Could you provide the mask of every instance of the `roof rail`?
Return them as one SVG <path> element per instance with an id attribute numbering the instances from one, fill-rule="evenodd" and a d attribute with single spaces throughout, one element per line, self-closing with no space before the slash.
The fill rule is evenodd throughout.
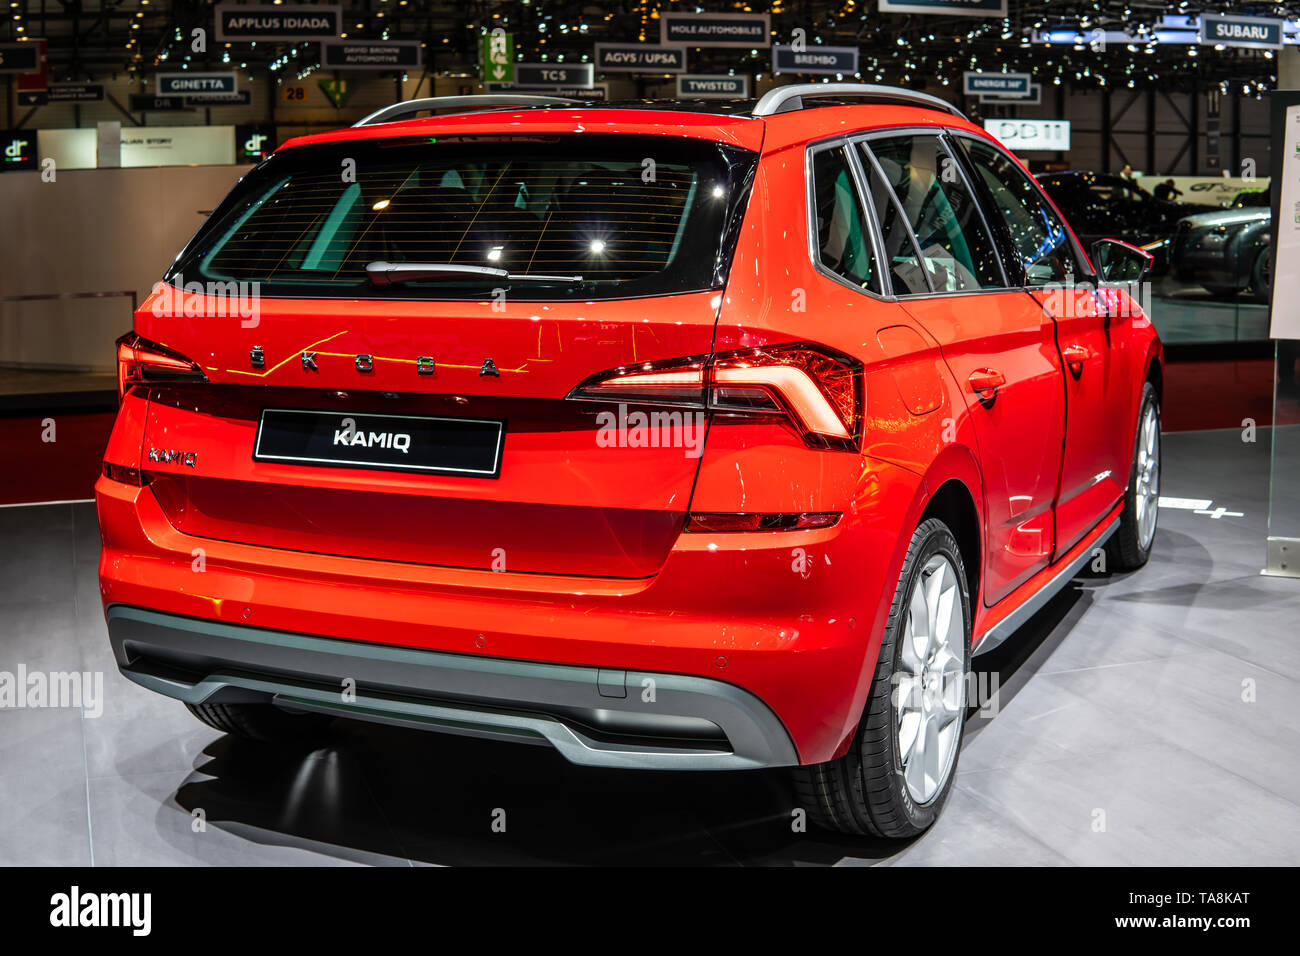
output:
<path id="1" fill-rule="evenodd" d="M 537 106 L 574 104 L 581 101 L 549 95 L 497 93 L 418 98 L 393 104 L 376 111 L 353 125 L 357 127 L 392 121 L 426 110 L 453 108 L 463 108 L 466 113 L 481 107 L 504 106 Z"/>
<path id="2" fill-rule="evenodd" d="M 895 101 L 906 104 L 941 110 L 963 118 L 965 114 L 957 107 L 938 97 L 904 88 L 881 85 L 856 83 L 800 83 L 775 87 L 763 95 L 753 108 L 752 116 L 759 117 L 806 109 L 805 100 L 820 97 L 838 97 L 855 96 L 885 101 Z"/>

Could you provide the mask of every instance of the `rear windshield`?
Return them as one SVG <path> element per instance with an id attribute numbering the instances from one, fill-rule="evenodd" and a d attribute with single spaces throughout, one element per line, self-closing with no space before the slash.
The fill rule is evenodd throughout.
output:
<path id="1" fill-rule="evenodd" d="M 542 137 L 445 136 L 332 144 L 284 150 L 250 173 L 225 200 L 178 259 L 168 276 L 170 281 L 258 282 L 262 296 L 462 298 L 504 286 L 513 298 L 606 298 L 704 291 L 723 285 L 756 156 L 750 152 L 703 141 L 619 135 L 571 135 Z M 492 272 L 404 272 L 400 280 L 382 285 L 366 269 L 374 263 L 471 267 Z"/>

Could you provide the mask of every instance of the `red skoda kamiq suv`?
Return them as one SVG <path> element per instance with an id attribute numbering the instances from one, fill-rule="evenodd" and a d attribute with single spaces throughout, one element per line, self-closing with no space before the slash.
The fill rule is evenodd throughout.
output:
<path id="1" fill-rule="evenodd" d="M 1085 252 L 1033 179 L 1001 145 L 938 98 L 887 87 L 829 84 L 779 87 L 754 103 L 605 105 L 517 95 L 418 100 L 385 109 L 350 129 L 291 140 L 242 179 L 187 245 L 119 343 L 121 406 L 96 491 L 103 543 L 100 579 L 110 638 L 122 673 L 224 731 L 264 740 L 314 732 L 335 716 L 553 746 L 571 762 L 610 768 L 706 770 L 792 766 L 804 809 L 825 827 L 906 838 L 935 820 L 952 782 L 971 694 L 971 655 L 998 644 L 1086 564 L 1131 570 L 1146 562 L 1156 532 L 1162 345 L 1130 293 L 1149 261 L 1143 252 L 1107 239 Z"/>

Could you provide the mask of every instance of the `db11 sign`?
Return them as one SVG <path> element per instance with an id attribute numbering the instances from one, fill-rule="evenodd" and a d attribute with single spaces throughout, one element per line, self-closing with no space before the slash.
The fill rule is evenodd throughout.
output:
<path id="1" fill-rule="evenodd" d="M 1065 151 L 1070 149 L 1070 121 L 1051 120 L 989 119 L 984 121 L 984 129 L 1014 152 L 1035 151 Z"/>

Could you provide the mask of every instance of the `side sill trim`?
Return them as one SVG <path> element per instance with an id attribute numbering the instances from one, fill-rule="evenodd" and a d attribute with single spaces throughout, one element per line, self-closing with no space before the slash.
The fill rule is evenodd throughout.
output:
<path id="1" fill-rule="evenodd" d="M 1120 517 L 1113 518 L 1102 532 L 1089 546 L 1084 548 L 1041 588 L 986 632 L 972 652 L 972 656 L 977 656 L 997 648 L 1010 637 L 1031 617 L 1044 606 L 1078 574 L 1087 563 L 1096 548 L 1102 546 L 1119 527 Z"/>

